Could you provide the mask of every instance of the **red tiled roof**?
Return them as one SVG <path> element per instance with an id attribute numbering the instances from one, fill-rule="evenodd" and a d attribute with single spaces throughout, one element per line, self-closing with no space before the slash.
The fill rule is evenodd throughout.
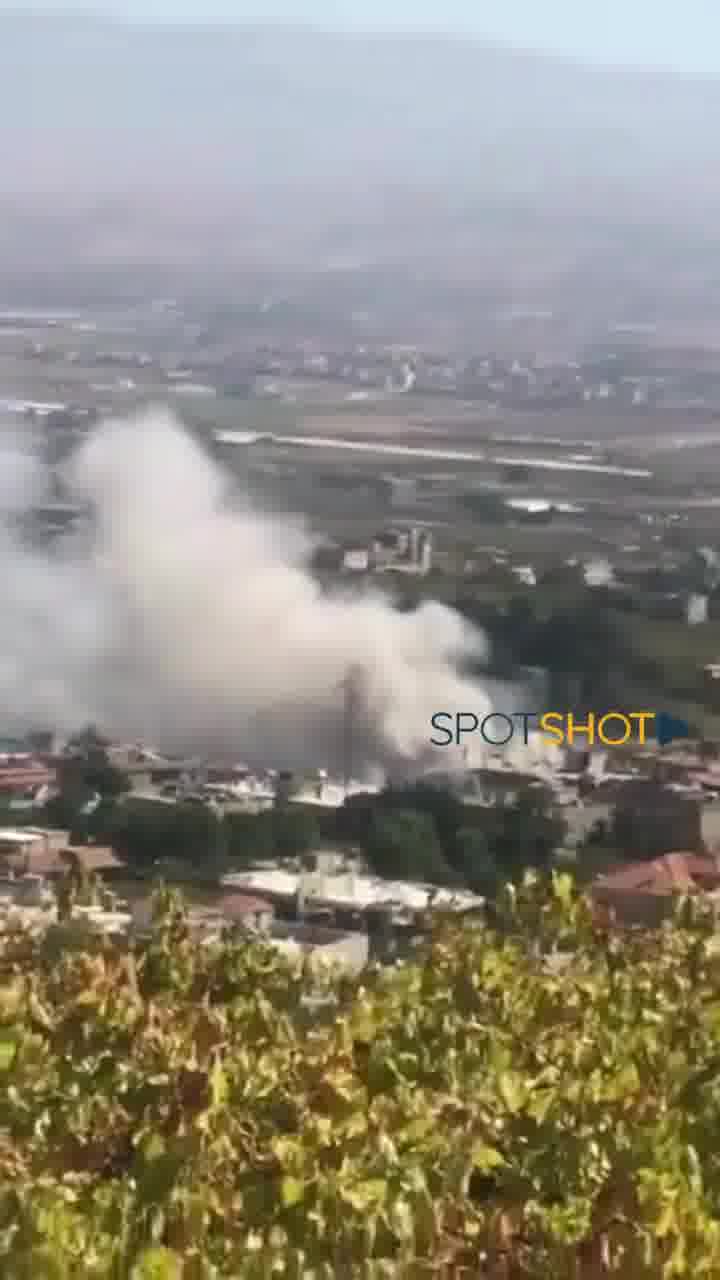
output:
<path id="1" fill-rule="evenodd" d="M 47 849 L 32 850 L 28 856 L 28 866 L 31 873 L 46 875 L 63 871 L 66 865 L 61 856 L 61 848 L 72 848 L 86 871 L 99 871 L 122 867 L 123 863 L 119 861 L 109 847 L 99 846 L 79 846 L 74 848 L 66 844 L 60 845 L 56 844 Z"/>
<path id="2" fill-rule="evenodd" d="M 14 766 L 0 765 L 0 791 L 7 790 L 25 789 L 35 786 L 40 786 L 51 782 L 54 778 L 54 772 L 38 764 L 29 764 L 25 766 Z"/>
<path id="3" fill-rule="evenodd" d="M 218 905 L 221 913 L 231 919 L 241 919 L 245 917 L 273 911 L 273 907 L 265 900 L 255 897 L 238 894 L 229 894 L 222 898 Z"/>
<path id="4" fill-rule="evenodd" d="M 593 890 L 607 890 L 636 893 L 659 894 L 682 893 L 720 888 L 720 866 L 714 859 L 690 853 L 677 852 L 668 854 L 651 861 L 640 861 L 629 864 L 599 878 L 593 886 Z"/>

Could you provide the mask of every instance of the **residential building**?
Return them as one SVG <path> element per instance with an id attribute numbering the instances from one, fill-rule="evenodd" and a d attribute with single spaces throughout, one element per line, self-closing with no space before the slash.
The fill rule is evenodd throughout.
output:
<path id="1" fill-rule="evenodd" d="M 705 624 L 708 620 L 709 608 L 709 599 L 707 595 L 692 594 L 688 597 L 686 609 L 686 616 L 688 624 L 692 626 Z"/>
<path id="2" fill-rule="evenodd" d="M 3 876 L 0 880 L 0 905 L 5 907 L 12 905 L 31 907 L 44 907 L 49 904 L 55 906 L 54 894 L 48 884 L 42 876 L 30 874 L 17 875 Z"/>
<path id="3" fill-rule="evenodd" d="M 0 755 L 0 793 L 6 796 L 22 796 L 38 792 L 41 788 L 51 786 L 55 781 L 55 770 L 30 753 L 9 753 Z"/>
<path id="4" fill-rule="evenodd" d="M 475 910 L 482 906 L 483 900 L 464 891 L 439 890 L 432 886 L 402 881 L 387 881 L 378 877 L 362 875 L 350 870 L 340 874 L 326 874 L 314 871 L 295 873 L 277 869 L 269 869 L 229 874 L 223 878 L 222 884 L 229 889 L 260 896 L 281 905 L 300 904 L 305 911 L 309 906 L 338 911 L 364 912 L 382 906 L 390 907 L 395 914 L 425 912 L 433 905 L 458 912 Z"/>
<path id="5" fill-rule="evenodd" d="M 269 942 L 289 959 L 303 963 L 309 962 L 314 969 L 339 969 L 349 974 L 360 973 L 367 965 L 370 953 L 368 934 L 360 931 L 345 931 L 315 924 L 277 922 L 273 926 Z"/>
<path id="6" fill-rule="evenodd" d="M 343 554 L 342 568 L 349 572 L 368 572 L 370 565 L 370 553 L 368 549 L 360 548 L 353 548 L 348 550 Z"/>
<path id="7" fill-rule="evenodd" d="M 217 909 L 226 920 L 234 924 L 238 924 L 257 932 L 267 933 L 272 928 L 275 913 L 273 905 L 266 900 L 260 898 L 234 893 L 225 896 L 219 901 Z"/>
<path id="8" fill-rule="evenodd" d="M 49 849 L 49 838 L 47 832 L 26 828 L 1 828 L 0 833 L 0 863 L 10 871 L 29 871 L 31 857 L 35 852 L 47 853 Z"/>

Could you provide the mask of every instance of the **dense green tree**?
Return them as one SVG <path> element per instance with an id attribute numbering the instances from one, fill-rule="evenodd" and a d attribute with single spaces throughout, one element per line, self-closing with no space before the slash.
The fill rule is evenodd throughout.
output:
<path id="1" fill-rule="evenodd" d="M 275 857 L 294 857 L 308 852 L 319 843 L 320 837 L 319 825 L 314 815 L 293 804 L 289 804 L 272 811 L 272 835 Z"/>
<path id="2" fill-rule="evenodd" d="M 115 798 L 130 791 L 130 781 L 125 773 L 112 764 L 108 754 L 108 743 L 94 727 L 89 727 L 69 742 L 65 757 L 59 768 L 59 780 L 61 788 L 69 792 L 74 788 L 80 788 L 105 798 Z"/>
<path id="3" fill-rule="evenodd" d="M 208 806 L 189 804 L 168 804 L 129 801 L 117 806 L 107 828 L 107 836 L 113 849 L 119 857 L 130 863 L 147 866 L 161 859 L 172 859 L 187 863 L 189 867 L 200 871 L 223 859 L 227 846 L 221 820 Z"/>
<path id="4" fill-rule="evenodd" d="M 486 808 L 465 805 L 451 788 L 421 782 L 407 786 L 386 788 L 379 796 L 363 795 L 352 798 L 337 815 L 336 837 L 361 848 L 378 874 L 435 879 L 441 884 L 453 880 L 485 894 L 505 878 L 515 878 L 528 868 L 546 870 L 565 835 L 565 823 L 554 811 L 545 790 L 525 788 L 514 805 Z M 413 847 L 422 841 L 428 850 L 427 861 L 433 875 L 424 870 L 426 856 Z"/>
<path id="5" fill-rule="evenodd" d="M 563 819 L 554 811 L 544 790 L 540 788 L 525 788 L 513 803 L 486 809 L 484 827 L 488 851 L 503 880 L 518 879 L 529 869 L 544 871 L 550 868 L 555 852 L 562 843 L 566 833 L 566 825 Z"/>
<path id="6" fill-rule="evenodd" d="M 605 608 L 598 607 L 589 596 L 574 607 L 553 611 L 537 633 L 538 663 L 550 670 L 580 676 L 586 684 L 598 684 L 610 668 L 622 666 L 627 655 L 625 640 L 619 626 Z"/>
<path id="7" fill-rule="evenodd" d="M 453 873 L 444 857 L 433 818 L 427 813 L 416 810 L 391 807 L 378 810 L 373 816 L 367 838 L 366 852 L 370 865 L 377 874 L 388 878 L 407 879 L 446 884 L 453 879 Z"/>
<path id="8" fill-rule="evenodd" d="M 443 857 L 450 865 L 455 866 L 458 859 L 457 836 L 466 819 L 466 810 L 461 800 L 451 788 L 421 781 L 401 787 L 389 787 L 379 797 L 382 808 L 421 812 L 431 818 Z"/>
<path id="9" fill-rule="evenodd" d="M 89 727 L 69 742 L 65 754 L 57 766 L 57 793 L 46 806 L 46 820 L 53 825 L 72 830 L 74 838 L 86 841 L 93 828 L 88 808 L 98 799 L 108 805 L 131 790 L 128 776 L 113 765 L 108 755 L 108 744 L 94 728 Z"/>
<path id="10" fill-rule="evenodd" d="M 228 843 L 228 856 L 235 862 L 250 863 L 260 860 L 268 860 L 274 857 L 276 848 L 274 834 L 273 814 L 269 811 L 256 814 L 238 812 L 227 814 L 224 820 Z"/>
<path id="11" fill-rule="evenodd" d="M 468 888 L 474 892 L 491 898 L 495 896 L 502 884 L 500 869 L 491 846 L 490 835 L 479 826 L 461 828 L 457 834 L 458 867 Z"/>

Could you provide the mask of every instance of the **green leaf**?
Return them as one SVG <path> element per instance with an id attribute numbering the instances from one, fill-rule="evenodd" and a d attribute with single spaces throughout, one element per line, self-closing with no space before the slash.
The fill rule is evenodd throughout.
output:
<path id="1" fill-rule="evenodd" d="M 214 1108 L 219 1108 L 223 1106 L 227 1100 L 229 1093 L 229 1087 L 227 1077 L 219 1060 L 214 1063 L 209 1078 L 211 1097 L 211 1106 Z"/>
<path id="2" fill-rule="evenodd" d="M 554 1090 L 548 1088 L 534 1092 L 529 1102 L 527 1110 L 530 1115 L 539 1125 L 544 1123 L 556 1098 L 556 1094 Z"/>
<path id="3" fill-rule="evenodd" d="M 13 1019 L 18 1015 L 23 999 L 23 983 L 18 980 L 0 986 L 0 1021 Z"/>
<path id="4" fill-rule="evenodd" d="M 387 1182 L 383 1179 L 371 1179 L 358 1183 L 353 1188 L 343 1188 L 340 1193 L 342 1198 L 355 1209 L 359 1212 L 365 1212 L 372 1208 L 380 1205 L 385 1201 L 387 1194 Z"/>
<path id="5" fill-rule="evenodd" d="M 11 1270 L 11 1280 L 68 1280 L 69 1268 L 66 1262 L 58 1256 L 55 1249 L 47 1245 L 36 1247 L 14 1259 L 15 1264 Z"/>
<path id="6" fill-rule="evenodd" d="M 0 1034 L 0 1071 L 9 1070 L 15 1060 L 19 1039 L 18 1033 L 12 1032 L 4 1032 Z"/>
<path id="7" fill-rule="evenodd" d="M 173 1189 L 185 1165 L 185 1158 L 181 1153 L 171 1153 L 164 1154 L 158 1153 L 150 1159 L 139 1181 L 136 1194 L 138 1203 L 144 1207 L 158 1206 L 165 1201 Z"/>
<path id="8" fill-rule="evenodd" d="M 272 1139 L 271 1150 L 283 1168 L 296 1168 L 303 1158 L 304 1149 L 302 1142 L 297 1138 L 285 1136 Z"/>
<path id="9" fill-rule="evenodd" d="M 142 1149 L 143 1154 L 146 1161 L 151 1162 L 160 1158 L 166 1154 L 166 1145 L 163 1138 L 160 1134 L 152 1133 L 143 1144 Z"/>
<path id="10" fill-rule="evenodd" d="M 524 1083 L 521 1078 L 506 1071 L 499 1079 L 499 1090 L 503 1101 L 510 1112 L 514 1114 L 521 1110 L 527 1098 L 527 1093 Z"/>
<path id="11" fill-rule="evenodd" d="M 676 1230 L 677 1219 L 675 1207 L 673 1203 L 667 1203 L 663 1209 L 655 1227 L 655 1232 L 659 1239 L 663 1239 Z"/>
<path id="12" fill-rule="evenodd" d="M 182 1262 L 180 1256 L 172 1250 L 158 1246 L 147 1250 L 140 1256 L 131 1273 L 131 1280 L 182 1280 Z"/>
<path id="13" fill-rule="evenodd" d="M 481 1172 L 488 1172 L 505 1164 L 505 1158 L 494 1148 L 486 1145 L 482 1142 L 478 1142 L 473 1145 L 471 1154 L 472 1162 L 474 1167 Z"/>
<path id="14" fill-rule="evenodd" d="M 305 1193 L 305 1184 L 300 1180 L 291 1176 L 286 1176 L 282 1179 L 281 1188 L 281 1198 L 284 1207 L 288 1208 L 293 1207 L 298 1204 L 303 1200 Z"/>
<path id="15" fill-rule="evenodd" d="M 560 902 L 562 906 L 567 907 L 571 904 L 574 891 L 574 886 L 572 877 L 565 873 L 555 873 L 553 877 L 553 892 L 556 899 Z"/>

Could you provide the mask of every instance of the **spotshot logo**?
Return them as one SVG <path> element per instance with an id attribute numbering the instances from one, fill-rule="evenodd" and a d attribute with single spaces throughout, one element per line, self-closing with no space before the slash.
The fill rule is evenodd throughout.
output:
<path id="1" fill-rule="evenodd" d="M 615 747 L 634 742 L 641 746 L 653 740 L 663 747 L 678 739 L 689 737 L 689 725 L 666 712 L 647 711 L 611 711 L 600 714 L 590 712 L 583 717 L 570 712 L 540 712 L 490 713 L 481 718 L 472 712 L 439 712 L 433 715 L 431 744 L 436 747 L 464 746 L 470 737 L 478 737 L 486 746 L 503 747 L 517 739 L 528 745 L 531 734 L 542 734 L 544 744 L 550 746 L 594 746 Z"/>

